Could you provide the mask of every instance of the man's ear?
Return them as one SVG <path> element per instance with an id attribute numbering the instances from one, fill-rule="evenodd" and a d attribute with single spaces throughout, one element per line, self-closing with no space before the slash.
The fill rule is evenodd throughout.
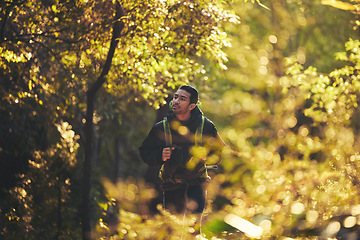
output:
<path id="1" fill-rule="evenodd" d="M 196 106 L 197 105 L 193 103 L 189 105 L 191 111 L 192 110 L 196 107 Z"/>

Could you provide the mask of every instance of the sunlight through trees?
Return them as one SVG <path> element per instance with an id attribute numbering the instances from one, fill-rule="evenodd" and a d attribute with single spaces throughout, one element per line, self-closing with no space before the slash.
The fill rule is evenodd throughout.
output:
<path id="1" fill-rule="evenodd" d="M 360 65 L 359 16 L 360 2 L 356 0 L 332 1 L 309 0 L 235 1 L 172 1 L 154 0 L 121 2 L 112 0 L 61 1 L 4 1 L 0 3 L 0 179 L 0 239 L 125 239 L 317 239 L 321 237 L 332 239 L 356 239 L 360 237 L 360 200 L 359 196 L 360 166 L 360 110 Z M 196 86 L 200 93 L 201 109 L 215 124 L 226 146 L 222 151 L 219 168 L 209 170 L 211 181 L 208 187 L 206 208 L 200 222 L 192 214 L 172 215 L 161 208 L 162 194 L 157 185 L 158 170 L 150 168 L 140 160 L 138 148 L 153 124 L 168 111 L 167 101 L 177 87 L 185 82 Z M 193 148 L 194 157 L 203 159 L 210 149 Z M 89 110 L 88 94 L 94 83 L 97 88 L 92 97 L 93 109 Z M 116 6 L 124 11 L 116 16 Z M 81 235 L 85 224 L 88 235 Z M 83 174 L 86 164 L 89 175 Z M 86 214 L 81 210 L 87 203 Z"/>

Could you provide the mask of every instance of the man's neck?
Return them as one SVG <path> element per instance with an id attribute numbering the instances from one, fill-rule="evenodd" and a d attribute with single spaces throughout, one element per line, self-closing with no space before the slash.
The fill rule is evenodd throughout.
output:
<path id="1" fill-rule="evenodd" d="M 189 114 L 175 114 L 176 118 L 181 121 L 184 122 L 189 120 L 191 116 L 190 112 Z"/>

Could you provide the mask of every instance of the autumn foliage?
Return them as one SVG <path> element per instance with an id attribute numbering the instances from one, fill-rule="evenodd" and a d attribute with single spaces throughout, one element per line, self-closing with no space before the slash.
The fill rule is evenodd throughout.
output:
<path id="1" fill-rule="evenodd" d="M 86 153 L 91 156 L 91 173 L 86 180 L 90 183 L 88 216 L 90 228 L 89 239 L 200 239 L 200 235 L 207 239 L 315 239 L 319 236 L 334 238 L 359 236 L 360 126 L 360 79 L 359 1 L 276 0 L 272 1 L 126 1 L 35 1 L 4 1 L 0 3 L 0 216 L 0 239 L 81 239 L 84 219 L 83 206 L 84 162 Z M 219 169 L 209 171 L 212 180 L 208 188 L 207 206 L 201 221 L 191 215 L 173 215 L 161 209 L 161 194 L 156 184 L 156 170 L 149 168 L 139 159 L 138 148 L 151 127 L 167 111 L 166 101 L 177 86 L 184 83 L 194 84 L 200 92 L 201 109 L 215 124 L 226 145 L 223 151 Z M 91 133 L 91 150 L 87 152 L 85 134 L 87 94 L 100 75 L 103 79 L 94 97 Z M 113 37 L 118 41 L 106 73 L 102 75 Z M 121 25 L 117 36 L 113 31 L 117 22 Z M 116 16 L 116 6 L 121 6 L 123 13 Z"/>

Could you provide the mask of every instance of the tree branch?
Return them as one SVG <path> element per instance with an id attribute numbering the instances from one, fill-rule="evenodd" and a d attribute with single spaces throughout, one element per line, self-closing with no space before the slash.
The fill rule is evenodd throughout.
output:
<path id="1" fill-rule="evenodd" d="M 91 171 L 92 157 L 93 148 L 92 150 L 93 134 L 93 117 L 96 94 L 100 89 L 104 83 L 111 66 L 113 57 L 119 40 L 118 40 L 124 27 L 124 23 L 121 21 L 121 17 L 125 16 L 125 13 L 122 7 L 117 0 L 115 4 L 116 13 L 114 21 L 113 30 L 113 34 L 111 42 L 106 61 L 104 65 L 101 73 L 97 80 L 90 87 L 87 92 L 87 109 L 86 113 L 85 134 L 85 155 L 83 171 L 83 197 L 82 228 L 82 232 L 83 240 L 90 240 L 91 238 L 90 204 L 91 180 Z"/>

